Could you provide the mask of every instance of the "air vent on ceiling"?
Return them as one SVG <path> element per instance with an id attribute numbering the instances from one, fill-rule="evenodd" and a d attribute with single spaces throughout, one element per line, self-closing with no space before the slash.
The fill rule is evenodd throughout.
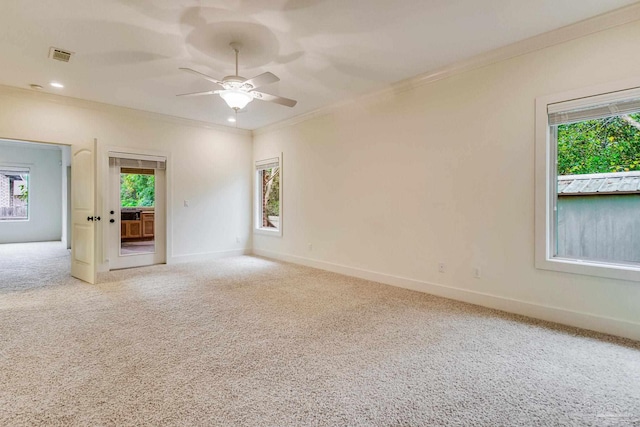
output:
<path id="1" fill-rule="evenodd" d="M 49 54 L 49 58 L 60 61 L 65 62 L 69 62 L 73 53 L 73 52 L 66 51 L 58 48 L 52 47 L 51 46 Z"/>

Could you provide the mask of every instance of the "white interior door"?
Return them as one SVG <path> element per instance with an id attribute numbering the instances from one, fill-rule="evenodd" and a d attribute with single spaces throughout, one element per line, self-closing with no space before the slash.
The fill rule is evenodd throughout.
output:
<path id="1" fill-rule="evenodd" d="M 92 284 L 96 282 L 96 273 L 95 250 L 96 243 L 95 232 L 95 197 L 96 191 L 95 174 L 96 168 L 95 157 L 97 142 L 93 141 L 93 145 L 72 147 L 71 214 L 72 218 L 71 241 L 71 272 L 72 276 Z"/>
<path id="2" fill-rule="evenodd" d="M 165 206 L 166 178 L 164 169 L 153 169 L 154 183 L 154 201 L 153 206 L 123 206 L 121 193 L 122 177 L 128 174 L 136 175 L 137 168 L 131 166 L 123 167 L 111 163 L 109 170 L 109 203 L 107 209 L 109 213 L 108 223 L 109 247 L 109 270 L 144 266 L 165 263 L 166 259 L 166 211 Z M 149 175 L 149 168 L 140 167 L 138 172 Z M 123 214 L 133 215 L 128 219 Z M 147 219 L 152 217 L 152 221 Z"/>

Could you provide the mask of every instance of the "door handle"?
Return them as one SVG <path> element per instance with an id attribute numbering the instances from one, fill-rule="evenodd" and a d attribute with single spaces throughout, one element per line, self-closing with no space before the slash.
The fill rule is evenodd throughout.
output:
<path id="1" fill-rule="evenodd" d="M 87 221 L 93 221 L 94 219 L 94 217 L 92 216 L 88 216 L 87 219 Z"/>
<path id="2" fill-rule="evenodd" d="M 95 219 L 95 221 L 101 221 L 101 217 L 100 216 L 96 216 Z"/>
<path id="3" fill-rule="evenodd" d="M 87 219 L 87 221 L 100 221 L 101 219 L 101 217 L 99 216 L 88 216 Z"/>

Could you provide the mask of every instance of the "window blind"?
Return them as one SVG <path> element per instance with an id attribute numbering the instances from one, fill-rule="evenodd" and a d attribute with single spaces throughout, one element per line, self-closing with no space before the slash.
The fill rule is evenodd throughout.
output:
<path id="1" fill-rule="evenodd" d="M 279 166 L 279 158 L 271 158 L 273 159 L 269 159 L 258 161 L 256 163 L 256 170 L 260 170 L 273 168 Z"/>
<path id="2" fill-rule="evenodd" d="M 3 165 L 1 166 L 0 167 L 0 173 L 6 174 L 17 173 L 29 173 L 31 168 L 27 167 L 21 167 L 7 166 Z"/>
<path id="3" fill-rule="evenodd" d="M 579 122 L 589 120 L 611 117 L 640 112 L 640 88 L 618 92 L 614 92 L 597 96 L 577 99 L 548 105 L 547 109 L 549 125 L 554 126 Z"/>
<path id="4" fill-rule="evenodd" d="M 116 157 L 109 157 L 109 165 L 112 166 L 128 168 L 149 169 L 166 170 L 166 160 L 150 160 L 136 159 Z"/>

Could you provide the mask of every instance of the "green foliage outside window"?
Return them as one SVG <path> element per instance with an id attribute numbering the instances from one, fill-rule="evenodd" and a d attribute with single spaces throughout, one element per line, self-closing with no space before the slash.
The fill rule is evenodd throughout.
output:
<path id="1" fill-rule="evenodd" d="M 22 180 L 26 183 L 24 184 L 20 184 L 19 186 L 21 193 L 17 198 L 24 202 L 28 204 L 29 196 L 29 185 L 28 187 L 29 175 L 27 174 L 23 175 L 21 175 Z"/>
<path id="2" fill-rule="evenodd" d="M 273 222 L 268 217 L 279 217 L 280 213 L 279 203 L 280 167 L 261 169 L 258 174 L 262 186 L 261 190 L 262 204 L 262 227 L 271 228 L 277 228 L 279 224 Z"/>
<path id="3" fill-rule="evenodd" d="M 558 166 L 558 175 L 588 174 L 633 171 L 640 171 L 640 113 L 580 122 L 576 123 L 558 126 L 557 150 Z"/>
<path id="4" fill-rule="evenodd" d="M 276 172 L 273 176 L 272 184 L 267 203 L 266 210 L 266 214 L 269 216 L 279 216 L 280 212 L 279 205 L 279 192 L 280 178 L 280 174 Z"/>
<path id="5" fill-rule="evenodd" d="M 120 190 L 121 206 L 124 207 L 135 207 L 142 206 L 147 207 L 154 206 L 155 200 L 155 176 L 148 174 L 130 174 L 122 173 L 120 176 L 120 182 L 121 186 Z"/>

